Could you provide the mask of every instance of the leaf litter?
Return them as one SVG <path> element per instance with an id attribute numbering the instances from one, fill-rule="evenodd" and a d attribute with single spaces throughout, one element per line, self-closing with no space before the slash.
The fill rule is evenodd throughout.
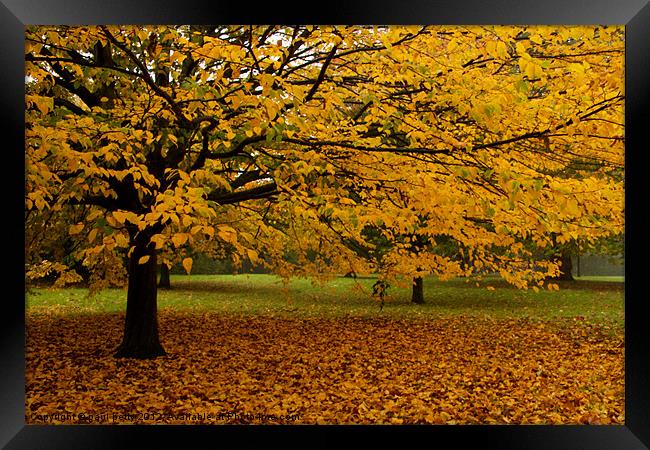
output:
<path id="1" fill-rule="evenodd" d="M 26 333 L 26 424 L 52 423 L 227 424 L 624 424 L 624 347 L 622 331 L 582 320 L 493 319 L 468 316 L 441 318 L 436 320 L 356 317 L 324 318 L 159 311 L 160 334 L 168 355 L 152 360 L 115 359 L 112 354 L 122 335 L 123 314 L 69 315 L 28 313 Z"/>

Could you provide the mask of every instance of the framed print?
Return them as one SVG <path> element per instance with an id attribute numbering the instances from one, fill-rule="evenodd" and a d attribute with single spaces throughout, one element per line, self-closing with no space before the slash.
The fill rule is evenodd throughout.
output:
<path id="1" fill-rule="evenodd" d="M 2 444 L 8 448 L 129 447 L 136 437 L 162 443 L 232 439 L 242 444 L 295 440 L 413 439 L 496 448 L 644 449 L 650 445 L 649 355 L 643 309 L 644 232 L 647 227 L 641 174 L 648 104 L 650 6 L 645 1 L 549 2 L 341 2 L 309 15 L 303 5 L 271 4 L 262 7 L 202 2 L 83 3 L 4 0 L 2 7 L 2 91 L 7 153 L 25 170 L 5 185 L 7 203 L 24 217 L 24 227 L 5 234 L 25 237 L 24 265 L 7 263 L 11 284 L 25 290 L 7 296 L 2 331 Z"/>

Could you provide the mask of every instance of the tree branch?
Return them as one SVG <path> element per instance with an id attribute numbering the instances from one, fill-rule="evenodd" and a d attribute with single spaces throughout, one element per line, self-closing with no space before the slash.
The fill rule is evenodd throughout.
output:
<path id="1" fill-rule="evenodd" d="M 324 80 L 326 71 L 332 60 L 339 46 L 335 45 L 330 52 L 327 57 L 325 61 L 321 67 L 318 77 L 312 86 L 310 90 L 306 96 L 304 100 L 305 103 L 312 99 L 322 81 Z"/>
<path id="2" fill-rule="evenodd" d="M 452 150 L 446 149 L 413 148 L 403 147 L 372 147 L 360 145 L 357 145 L 345 142 L 329 141 L 320 141 L 305 139 L 283 138 L 283 141 L 310 146 L 334 146 L 346 148 L 363 151 L 374 152 L 405 153 L 436 154 L 450 154 Z"/>
<path id="3" fill-rule="evenodd" d="M 222 192 L 217 193 L 215 192 L 208 194 L 208 199 L 222 205 L 232 204 L 255 199 L 263 199 L 272 197 L 280 193 L 279 192 L 276 183 L 271 183 L 240 191 L 224 193 Z"/>
<path id="4" fill-rule="evenodd" d="M 112 43 L 126 54 L 129 58 L 139 69 L 141 73 L 140 76 L 150 88 L 166 101 L 170 105 L 176 116 L 179 120 L 182 127 L 190 127 L 190 122 L 184 115 L 180 107 L 167 92 L 164 91 L 153 79 L 147 68 L 127 46 L 115 38 L 106 26 L 100 26 L 104 34 Z"/>

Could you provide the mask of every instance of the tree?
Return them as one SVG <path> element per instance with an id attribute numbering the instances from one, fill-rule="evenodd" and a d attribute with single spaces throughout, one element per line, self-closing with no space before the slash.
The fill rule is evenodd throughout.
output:
<path id="1" fill-rule="evenodd" d="M 622 229 L 622 183 L 608 174 L 623 165 L 623 30 L 617 27 L 494 27 L 134 26 L 28 27 L 26 32 L 26 210 L 38 215 L 68 207 L 88 209 L 88 215 L 71 230 L 87 233 L 84 245 L 73 254 L 87 265 L 110 254 L 128 259 L 127 318 L 118 356 L 145 358 L 164 354 L 157 332 L 156 269 L 160 255 L 179 261 L 191 272 L 191 248 L 215 244 L 229 248 L 236 259 L 262 260 L 282 276 L 324 274 L 336 269 L 359 272 L 376 269 L 345 244 L 364 241 L 363 228 L 377 225 L 394 244 L 382 260 L 387 277 L 412 279 L 428 272 L 450 277 L 486 268 L 498 270 L 506 280 L 524 289 L 544 276 L 521 263 L 533 258 L 520 241 L 528 236 L 536 246 L 548 246 L 552 233 L 561 239 L 599 239 Z M 401 237 L 413 233 L 433 241 L 441 234 L 455 239 L 464 251 L 462 262 L 427 251 L 418 253 Z M 578 151 L 583 159 L 600 164 L 583 177 L 557 177 L 552 172 L 568 164 Z M 295 264 L 285 259 L 289 249 L 297 255 Z M 551 262 L 541 264 L 548 272 L 558 268 Z"/>
<path id="2" fill-rule="evenodd" d="M 160 277 L 158 283 L 158 288 L 170 289 L 171 287 L 170 275 L 170 271 L 169 267 L 165 264 L 164 263 L 160 265 Z"/>

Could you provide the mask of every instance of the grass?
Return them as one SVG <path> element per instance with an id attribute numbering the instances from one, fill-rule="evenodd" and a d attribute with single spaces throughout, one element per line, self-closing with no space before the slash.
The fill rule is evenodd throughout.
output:
<path id="1" fill-rule="evenodd" d="M 624 282 L 624 276 L 583 276 L 575 278 L 579 281 L 599 281 L 620 282 Z"/>
<path id="2" fill-rule="evenodd" d="M 479 287 L 463 278 L 443 282 L 431 277 L 425 280 L 425 305 L 410 304 L 410 287 L 392 287 L 384 307 L 380 310 L 378 301 L 369 296 L 375 279 L 355 279 L 338 277 L 322 285 L 298 278 L 285 287 L 279 278 L 269 275 L 171 275 L 172 290 L 159 290 L 158 297 L 159 310 L 198 311 L 252 315 L 273 315 L 339 317 L 343 316 L 423 318 L 437 318 L 451 316 L 471 316 L 497 319 L 510 318 L 528 318 L 546 320 L 561 318 L 607 323 L 622 326 L 624 318 L 624 285 L 622 277 L 585 277 L 573 282 L 560 283 L 560 291 L 541 290 L 537 292 L 519 290 L 496 278 L 485 278 Z M 124 312 L 127 292 L 123 289 L 109 289 L 89 297 L 87 290 L 78 288 L 52 289 L 39 288 L 27 295 L 27 309 L 32 313 L 90 314 Z M 493 286 L 495 290 L 488 290 L 486 286 Z"/>
<path id="3" fill-rule="evenodd" d="M 383 310 L 370 294 L 374 279 L 335 278 L 321 285 L 300 278 L 284 286 L 279 278 L 267 275 L 172 275 L 172 290 L 159 290 L 159 328 L 168 355 L 154 360 L 117 359 L 112 356 L 122 336 L 126 289 L 109 289 L 89 297 L 87 289 L 35 289 L 27 295 L 26 370 L 26 423 L 48 423 L 39 417 L 64 410 L 79 418 L 79 412 L 154 413 L 150 419 L 120 419 L 119 423 L 193 423 L 188 419 L 153 418 L 172 413 L 226 413 L 299 414 L 298 423 L 496 423 L 593 424 L 624 423 L 624 283 L 606 278 L 560 283 L 560 291 L 521 291 L 496 278 L 485 278 L 479 286 L 462 278 L 443 282 L 431 277 L 425 279 L 425 305 L 410 304 L 410 287 L 392 287 Z M 97 424 L 109 424 L 110 420 L 95 419 Z M 74 419 L 60 419 L 65 423 L 79 423 Z M 240 418 L 225 423 L 246 423 Z"/>

